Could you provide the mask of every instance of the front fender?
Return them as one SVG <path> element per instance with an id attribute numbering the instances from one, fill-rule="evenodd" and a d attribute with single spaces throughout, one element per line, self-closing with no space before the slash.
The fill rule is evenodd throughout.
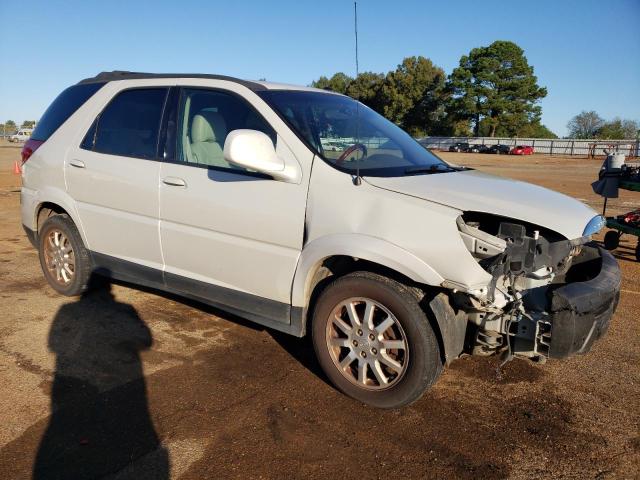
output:
<path id="1" fill-rule="evenodd" d="M 297 307 L 305 307 L 310 294 L 311 282 L 314 274 L 324 260 L 330 257 L 339 255 L 350 256 L 379 264 L 398 272 L 419 283 L 435 286 L 439 286 L 445 280 L 430 266 L 413 254 L 392 243 L 370 236 L 359 234 L 332 234 L 315 239 L 304 247 L 299 258 L 292 286 L 292 306 Z"/>

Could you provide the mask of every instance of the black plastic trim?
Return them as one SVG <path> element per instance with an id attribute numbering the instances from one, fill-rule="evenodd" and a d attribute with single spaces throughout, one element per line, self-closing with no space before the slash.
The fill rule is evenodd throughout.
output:
<path id="1" fill-rule="evenodd" d="M 158 138 L 158 148 L 157 153 L 158 157 L 164 161 L 171 162 L 175 161 L 175 156 L 177 144 L 177 114 L 179 94 L 179 88 L 174 86 L 170 88 L 166 98 L 163 110 L 159 135 Z"/>
<path id="2" fill-rule="evenodd" d="M 261 325 L 299 337 L 304 336 L 305 332 L 305 323 L 303 319 L 303 309 L 284 303 L 177 275 L 96 252 L 90 252 L 95 273 L 111 278 L 145 286 L 172 293 L 213 306 Z"/>
<path id="3" fill-rule="evenodd" d="M 171 290 L 206 300 L 206 303 L 234 310 L 234 312 L 242 312 L 241 315 L 259 323 L 290 323 L 290 305 L 227 288 L 192 279 L 171 273 L 164 272 L 165 285 Z"/>
<path id="4" fill-rule="evenodd" d="M 165 284 L 162 271 L 157 269 L 141 265 L 111 256 L 92 251 L 90 253 L 94 273 L 115 279 L 164 290 Z"/>
<path id="5" fill-rule="evenodd" d="M 186 78 L 192 78 L 218 80 L 224 80 L 240 84 L 253 91 L 257 91 L 268 90 L 265 86 L 259 83 L 240 79 L 234 77 L 214 74 L 199 74 L 177 73 L 151 73 L 123 71 L 113 71 L 109 72 L 102 72 L 95 76 L 81 80 L 78 84 L 98 83 L 123 80 L 146 79 L 163 79 Z"/>
<path id="6" fill-rule="evenodd" d="M 590 245 L 583 247 L 584 252 L 594 248 L 597 257 L 586 264 L 589 270 L 596 270 L 590 280 L 572 282 L 551 291 L 550 296 L 550 305 L 551 339 L 549 353 L 550 358 L 565 358 L 573 354 L 583 354 L 589 351 L 594 341 L 603 336 L 608 329 L 610 321 L 616 309 L 620 297 L 621 279 L 620 268 L 612 255 L 598 246 Z"/>
<path id="7" fill-rule="evenodd" d="M 25 225 L 23 224 L 22 226 L 29 241 L 34 248 L 38 248 L 37 241 L 37 235 L 35 231 L 30 229 Z"/>

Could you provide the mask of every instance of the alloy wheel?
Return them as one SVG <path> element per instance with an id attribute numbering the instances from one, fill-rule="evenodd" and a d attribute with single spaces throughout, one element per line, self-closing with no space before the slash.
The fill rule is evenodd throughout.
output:
<path id="1" fill-rule="evenodd" d="M 51 229 L 44 240 L 44 250 L 45 264 L 50 277 L 57 283 L 62 286 L 66 286 L 73 281 L 75 274 L 75 255 L 69 238 L 60 229 Z"/>
<path id="2" fill-rule="evenodd" d="M 355 385 L 368 390 L 379 390 L 391 387 L 401 379 L 407 369 L 409 356 L 409 348 L 405 332 L 396 317 L 383 305 L 371 299 L 362 297 L 354 297 L 343 301 L 336 306 L 327 322 L 326 335 L 327 347 L 334 364 L 345 378 Z"/>

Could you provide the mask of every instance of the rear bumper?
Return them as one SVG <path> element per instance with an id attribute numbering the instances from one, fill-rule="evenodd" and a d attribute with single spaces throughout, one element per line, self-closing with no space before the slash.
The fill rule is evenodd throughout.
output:
<path id="1" fill-rule="evenodd" d="M 568 283 L 551 290 L 549 294 L 549 307 L 550 333 L 542 343 L 547 343 L 549 358 L 565 358 L 574 354 L 583 354 L 589 351 L 595 341 L 604 335 L 608 329 L 610 321 L 616 309 L 619 300 L 621 284 L 621 274 L 617 262 L 609 252 L 597 246 L 585 246 L 583 261 L 573 266 L 567 274 Z M 571 277 L 575 277 L 575 281 L 571 281 Z"/>

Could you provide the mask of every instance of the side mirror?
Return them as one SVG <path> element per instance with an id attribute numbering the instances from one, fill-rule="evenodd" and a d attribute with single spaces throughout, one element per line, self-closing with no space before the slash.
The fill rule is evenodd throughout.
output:
<path id="1" fill-rule="evenodd" d="M 288 182 L 296 182 L 298 177 L 297 172 L 294 167 L 288 167 L 283 159 L 278 156 L 274 147 L 272 140 L 264 133 L 256 130 L 244 129 L 230 131 L 225 140 L 223 153 L 226 161 L 232 164 L 251 170 L 268 175 L 277 180 Z"/>

